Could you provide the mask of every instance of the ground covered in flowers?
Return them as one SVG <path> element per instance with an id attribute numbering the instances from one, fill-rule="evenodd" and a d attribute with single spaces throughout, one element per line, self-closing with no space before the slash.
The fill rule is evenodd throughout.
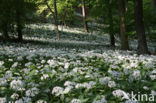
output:
<path id="1" fill-rule="evenodd" d="M 152 94 L 156 97 L 156 56 L 152 55 L 138 55 L 133 51 L 122 51 L 117 49 L 113 49 L 109 47 L 102 47 L 106 44 L 101 45 L 102 39 L 93 37 L 87 40 L 88 36 L 85 35 L 86 39 L 83 41 L 80 34 L 75 34 L 79 36 L 70 36 L 68 40 L 64 40 L 61 42 L 56 41 L 51 39 L 47 36 L 40 39 L 36 37 L 24 37 L 27 39 L 34 39 L 45 43 L 38 44 L 34 43 L 24 43 L 20 44 L 16 43 L 0 43 L 0 103 L 6 103 L 4 102 L 15 103 L 138 103 L 135 101 L 130 101 L 130 94 L 133 90 L 134 93 L 147 94 Z M 70 48 L 72 44 L 74 48 Z M 90 41 L 94 41 L 91 44 Z"/>

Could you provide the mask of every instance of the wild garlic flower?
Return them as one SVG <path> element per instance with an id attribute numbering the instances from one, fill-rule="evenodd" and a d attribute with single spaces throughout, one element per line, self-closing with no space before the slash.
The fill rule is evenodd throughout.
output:
<path id="1" fill-rule="evenodd" d="M 26 91 L 25 95 L 28 97 L 33 97 L 37 95 L 38 93 L 39 95 L 39 89 L 35 87 L 33 88 L 32 88 Z"/>
<path id="2" fill-rule="evenodd" d="M 6 103 L 7 101 L 5 97 L 1 98 L 0 96 L 0 103 Z"/>
<path id="3" fill-rule="evenodd" d="M 77 99 L 72 99 L 70 103 L 82 103 L 81 100 Z"/>
<path id="4" fill-rule="evenodd" d="M 16 93 L 13 93 L 11 96 L 11 97 L 13 100 L 17 100 L 19 97 L 20 96 Z"/>
<path id="5" fill-rule="evenodd" d="M 99 80 L 100 84 L 105 85 L 112 79 L 109 77 L 103 77 L 105 78 L 100 78 Z"/>
<path id="6" fill-rule="evenodd" d="M 59 95 L 63 94 L 64 89 L 61 87 L 57 86 L 53 88 L 52 93 L 52 94 L 56 96 L 61 96 Z"/>
<path id="7" fill-rule="evenodd" d="M 116 87 L 116 83 L 113 81 L 109 81 L 108 83 L 108 87 L 112 88 Z"/>
<path id="8" fill-rule="evenodd" d="M 24 83 L 20 80 L 14 80 L 10 83 L 10 87 L 15 90 L 17 91 L 22 89 L 24 87 Z"/>

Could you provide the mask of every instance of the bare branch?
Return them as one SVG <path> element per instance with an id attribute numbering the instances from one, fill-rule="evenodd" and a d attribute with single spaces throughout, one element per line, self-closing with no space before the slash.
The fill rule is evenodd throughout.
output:
<path id="1" fill-rule="evenodd" d="M 44 0 L 44 2 L 52 14 L 54 17 L 55 15 L 55 14 L 49 5 L 47 1 L 48 0 Z"/>

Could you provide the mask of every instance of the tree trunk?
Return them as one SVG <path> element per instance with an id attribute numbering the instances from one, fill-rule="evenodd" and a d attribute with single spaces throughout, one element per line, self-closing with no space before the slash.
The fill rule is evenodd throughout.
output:
<path id="1" fill-rule="evenodd" d="M 58 26 L 57 13 L 57 9 L 56 0 L 53 0 L 54 10 L 54 16 L 55 28 L 57 35 L 59 41 L 60 39 L 60 34 Z"/>
<path id="2" fill-rule="evenodd" d="M 88 27 L 86 19 L 86 15 L 85 6 L 85 2 L 86 1 L 82 0 L 82 13 L 83 17 L 84 27 L 85 32 L 88 32 Z"/>
<path id="3" fill-rule="evenodd" d="M 136 27 L 136 31 L 138 38 L 138 53 L 141 54 L 145 54 L 149 53 L 148 50 L 147 43 L 146 39 L 144 26 L 143 17 L 143 0 L 136 0 L 134 1 L 135 5 L 135 17 Z"/>
<path id="4" fill-rule="evenodd" d="M 156 0 L 153 0 L 154 7 L 156 8 Z"/>
<path id="5" fill-rule="evenodd" d="M 121 45 L 121 49 L 124 50 L 129 50 L 128 36 L 126 34 L 126 30 L 125 19 L 124 15 L 125 11 L 125 1 L 123 0 L 118 0 L 119 9 L 120 21 L 120 31 Z"/>
<path id="6" fill-rule="evenodd" d="M 115 46 L 115 39 L 113 31 L 113 21 L 112 10 L 112 6 L 108 1 L 108 7 L 109 13 L 108 11 L 109 23 L 109 28 L 110 40 L 110 44 L 111 46 Z"/>
<path id="7" fill-rule="evenodd" d="M 21 20 L 20 14 L 17 9 L 16 13 L 16 17 L 17 27 L 18 36 L 18 40 L 19 42 L 23 41 L 22 33 L 22 29 Z"/>
<path id="8" fill-rule="evenodd" d="M 67 25 L 66 24 L 66 13 L 67 15 L 66 11 L 67 13 L 66 9 L 63 16 L 63 24 L 66 28 Z"/>

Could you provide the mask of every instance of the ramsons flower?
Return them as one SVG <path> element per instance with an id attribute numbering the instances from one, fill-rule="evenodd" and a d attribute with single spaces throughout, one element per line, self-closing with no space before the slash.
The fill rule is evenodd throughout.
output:
<path id="1" fill-rule="evenodd" d="M 10 87 L 15 90 L 20 90 L 24 87 L 24 83 L 20 80 L 14 80 L 10 83 Z"/>
<path id="2" fill-rule="evenodd" d="M 82 103 L 81 100 L 77 99 L 72 99 L 70 103 Z"/>
<path id="3" fill-rule="evenodd" d="M 53 88 L 52 93 L 53 94 L 56 96 L 61 96 L 59 95 L 63 94 L 64 89 L 61 87 L 57 86 Z"/>

